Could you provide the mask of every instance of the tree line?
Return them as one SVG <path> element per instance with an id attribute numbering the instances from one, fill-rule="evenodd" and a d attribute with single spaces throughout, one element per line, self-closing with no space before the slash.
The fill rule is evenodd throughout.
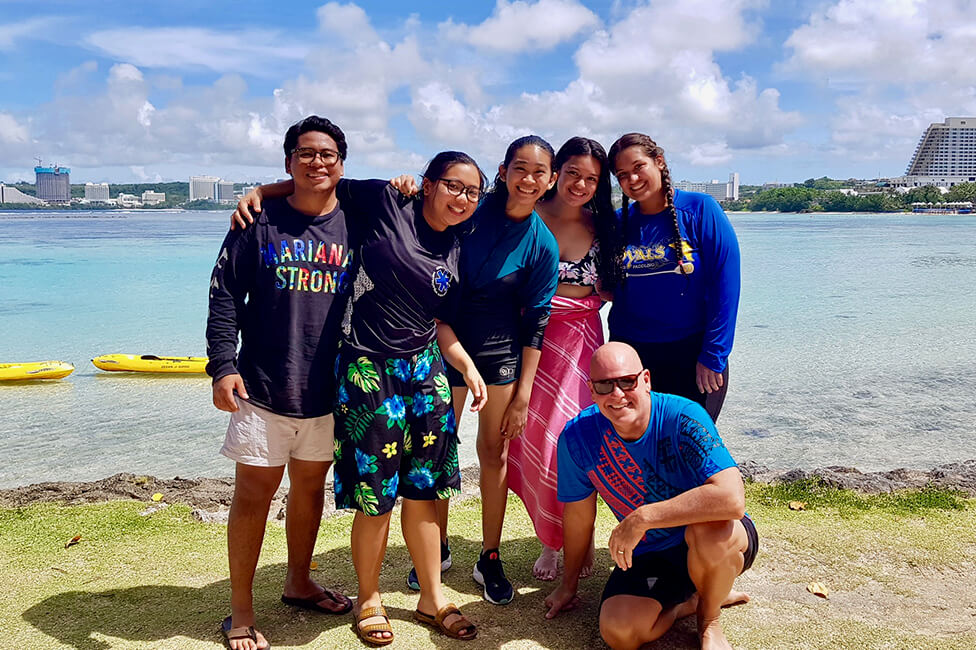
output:
<path id="1" fill-rule="evenodd" d="M 880 187 L 866 194 L 862 189 L 858 195 L 847 194 L 836 189 L 824 189 L 823 178 L 813 182 L 820 187 L 805 184 L 801 186 L 776 188 L 760 191 L 752 196 L 722 203 L 725 210 L 797 212 L 898 212 L 912 209 L 912 204 L 918 202 L 932 203 L 961 202 L 967 201 L 976 203 L 976 182 L 957 184 L 944 194 L 934 186 L 913 188 L 906 193 L 898 193 L 890 188 Z M 831 181 L 838 184 L 843 181 Z"/>

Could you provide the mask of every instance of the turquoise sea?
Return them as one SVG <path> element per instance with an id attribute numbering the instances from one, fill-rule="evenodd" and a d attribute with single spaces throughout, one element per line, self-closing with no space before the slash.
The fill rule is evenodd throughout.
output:
<path id="1" fill-rule="evenodd" d="M 732 214 L 743 255 L 743 290 L 727 401 L 718 426 L 734 456 L 777 467 L 853 465 L 865 470 L 929 466 L 976 456 L 976 216 Z M 98 372 L 88 361 L 94 356 L 113 352 L 183 356 L 204 355 L 208 277 L 229 219 L 223 212 L 0 212 L 0 362 L 60 359 L 75 364 L 75 373 L 63 380 L 0 385 L 0 488 L 51 480 L 93 480 L 121 471 L 182 477 L 231 475 L 234 466 L 218 454 L 227 416 L 212 407 L 209 378 Z M 462 465 L 475 463 L 473 416 L 462 419 Z"/>

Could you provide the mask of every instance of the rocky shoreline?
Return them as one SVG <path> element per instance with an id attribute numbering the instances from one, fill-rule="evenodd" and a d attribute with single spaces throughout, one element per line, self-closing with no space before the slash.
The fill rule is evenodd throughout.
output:
<path id="1" fill-rule="evenodd" d="M 194 516 L 201 521 L 225 521 L 233 492 L 233 478 L 163 479 L 126 473 L 120 473 L 94 482 L 44 482 L 0 491 L 0 507 L 13 508 L 48 502 L 72 505 L 119 500 L 146 501 L 150 510 L 177 503 L 192 506 Z M 834 466 L 809 470 L 793 469 L 774 469 L 749 461 L 739 464 L 743 476 L 756 482 L 775 483 L 817 479 L 829 486 L 869 493 L 881 493 L 904 489 L 936 486 L 960 490 L 970 497 L 976 497 L 976 459 L 946 464 L 927 470 L 901 468 L 882 472 L 862 472 L 852 467 Z M 474 467 L 463 470 L 462 499 L 478 496 L 478 469 Z M 271 519 L 283 519 L 287 488 L 280 488 L 272 503 L 270 513 Z M 327 485 L 324 517 L 335 514 L 331 485 Z M 159 503 L 152 502 L 152 496 L 157 493 L 163 496 Z"/>

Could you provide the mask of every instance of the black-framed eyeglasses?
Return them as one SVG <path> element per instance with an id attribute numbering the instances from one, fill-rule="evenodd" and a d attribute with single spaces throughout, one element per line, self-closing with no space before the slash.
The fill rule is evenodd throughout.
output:
<path id="1" fill-rule="evenodd" d="M 336 164 L 340 157 L 338 152 L 330 149 L 317 150 L 312 148 L 303 147 L 294 149 L 292 152 L 302 164 L 310 164 L 314 161 L 316 157 L 320 157 L 325 165 L 330 166 Z"/>
<path id="2" fill-rule="evenodd" d="M 482 192 L 479 187 L 471 186 L 466 186 L 461 182 L 455 179 L 439 178 L 438 181 L 443 183 L 447 191 L 454 196 L 459 196 L 463 193 L 470 202 L 477 202 L 480 198 Z"/>
<path id="3" fill-rule="evenodd" d="M 590 381 L 594 391 L 598 394 L 605 395 L 612 393 L 615 386 L 620 388 L 624 392 L 630 391 L 635 389 L 638 383 L 641 372 L 634 374 L 617 377 Z"/>

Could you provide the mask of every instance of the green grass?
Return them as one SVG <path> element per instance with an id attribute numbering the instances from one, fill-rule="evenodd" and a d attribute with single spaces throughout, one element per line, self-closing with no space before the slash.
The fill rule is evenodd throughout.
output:
<path id="1" fill-rule="evenodd" d="M 960 602 L 971 597 L 970 580 L 976 548 L 976 507 L 957 493 L 933 489 L 870 497 L 807 483 L 791 486 L 747 485 L 747 503 L 763 540 L 756 566 L 739 581 L 755 598 L 749 605 L 729 610 L 722 616 L 728 635 L 737 648 L 976 648 L 976 635 L 963 619 L 954 628 L 939 607 L 952 609 L 954 588 Z M 0 629 L 7 647 L 95 650 L 106 648 L 220 648 L 218 623 L 228 612 L 225 526 L 196 523 L 186 506 L 172 506 L 147 517 L 139 516 L 148 503 L 116 502 L 68 507 L 45 504 L 0 512 Z M 395 515 L 381 584 L 400 648 L 602 648 L 595 622 L 599 597 L 611 565 L 605 542 L 615 523 L 604 506 L 600 506 L 596 576 L 582 582 L 583 608 L 546 622 L 542 600 L 554 586 L 531 579 L 531 568 L 539 549 L 529 521 L 517 499 L 511 499 L 502 548 L 508 574 L 518 589 L 517 599 L 507 608 L 485 604 L 469 574 L 480 545 L 480 511 L 476 499 L 452 507 L 450 534 L 456 566 L 444 576 L 447 593 L 479 627 L 479 639 L 471 643 L 451 642 L 410 619 L 417 597 L 403 583 L 410 564 Z M 254 587 L 260 625 L 276 648 L 362 648 L 351 630 L 352 616 L 332 617 L 296 611 L 279 603 L 286 556 L 284 528 L 270 523 Z M 351 516 L 337 516 L 323 523 L 316 550 L 317 579 L 353 595 L 356 581 L 347 549 Z M 693 648 L 694 625 L 684 620 L 656 646 L 662 648 Z M 807 582 L 820 580 L 831 586 L 831 600 L 824 601 L 804 592 Z M 807 511 L 795 512 L 785 506 L 791 500 L 807 501 Z M 82 542 L 67 549 L 63 545 L 78 533 Z"/>

